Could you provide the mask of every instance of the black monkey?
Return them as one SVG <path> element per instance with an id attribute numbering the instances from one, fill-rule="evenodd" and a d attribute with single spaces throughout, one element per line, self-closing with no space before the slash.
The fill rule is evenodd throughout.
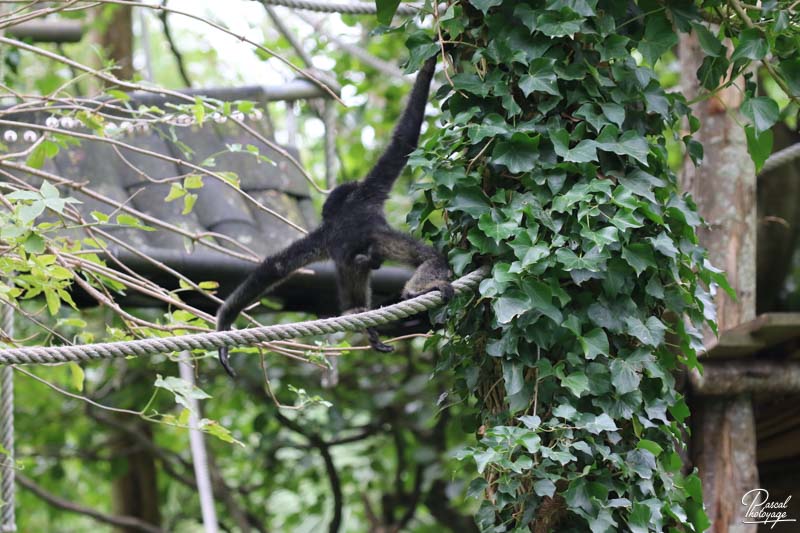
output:
<path id="1" fill-rule="evenodd" d="M 220 307 L 217 316 L 217 330 L 227 330 L 242 310 L 264 292 L 273 288 L 295 270 L 315 261 L 330 258 L 335 264 L 340 305 L 343 312 L 350 313 L 366 310 L 370 305 L 370 273 L 386 259 L 414 266 L 416 270 L 402 291 L 402 298 L 410 298 L 434 290 L 440 290 L 446 299 L 453 297 L 453 289 L 449 281 L 451 274 L 446 258 L 434 248 L 390 227 L 384 217 L 383 206 L 395 181 L 407 163 L 410 153 L 416 148 L 436 62 L 436 56 L 427 60 L 418 74 L 405 110 L 399 120 L 387 149 L 363 181 L 342 184 L 332 191 L 323 206 L 321 226 L 275 255 L 266 258 L 235 290 Z M 371 347 L 386 353 L 394 348 L 382 343 L 375 329 L 367 328 Z M 228 348 L 219 348 L 220 363 L 231 376 L 235 375 L 228 361 Z"/>

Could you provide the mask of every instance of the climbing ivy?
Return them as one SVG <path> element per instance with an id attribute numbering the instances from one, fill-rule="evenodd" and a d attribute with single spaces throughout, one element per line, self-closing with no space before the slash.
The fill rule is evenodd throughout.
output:
<path id="1" fill-rule="evenodd" d="M 698 475 L 684 472 L 679 454 L 689 410 L 675 383 L 674 372 L 682 367 L 702 368 L 697 359 L 704 325 L 716 331 L 713 295 L 718 286 L 732 293 L 722 273 L 709 264 L 695 234 L 701 221 L 690 198 L 681 193 L 668 162 L 668 143 L 679 146 L 697 164 L 703 149 L 691 136 L 699 126 L 682 94 L 665 91 L 653 67 L 678 44 L 676 31 L 695 31 L 707 56 L 697 74 L 706 90 L 715 92 L 773 49 L 784 77 L 776 77 L 789 96 L 795 80 L 797 40 L 786 37 L 793 14 L 785 15 L 774 1 L 746 13 L 737 2 L 619 2 L 611 0 L 472 0 L 452 2 L 436 19 L 439 44 L 410 36 L 412 68 L 445 46 L 447 81 L 436 96 L 442 107 L 442 125 L 412 161 L 427 177 L 417 184 L 420 199 L 409 218 L 415 227 L 446 249 L 457 276 L 486 263 L 493 268 L 477 294 L 458 297 L 440 317 L 445 325 L 436 340 L 442 354 L 436 371 L 458 376 L 449 401 L 474 403 L 476 443 L 461 450 L 457 456 L 478 469 L 467 493 L 483 500 L 475 520 L 482 531 L 656 531 L 702 531 L 708 527 Z M 754 96 L 754 84 L 748 78 L 744 108 L 751 153 L 759 165 L 770 151 L 769 128 L 780 116 L 772 98 Z M 734 38 L 732 51 L 721 43 L 724 37 Z"/>

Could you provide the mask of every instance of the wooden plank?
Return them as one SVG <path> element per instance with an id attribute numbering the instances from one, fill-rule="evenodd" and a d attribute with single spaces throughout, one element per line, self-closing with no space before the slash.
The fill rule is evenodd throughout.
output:
<path id="1" fill-rule="evenodd" d="M 800 313 L 766 313 L 758 316 L 754 319 L 722 332 L 719 338 L 711 341 L 707 346 L 707 357 L 716 358 L 733 358 L 750 356 L 788 341 L 800 338 Z"/>

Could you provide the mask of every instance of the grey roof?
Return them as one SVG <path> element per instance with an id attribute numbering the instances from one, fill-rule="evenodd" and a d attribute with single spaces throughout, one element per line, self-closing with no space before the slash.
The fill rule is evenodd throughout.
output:
<path id="1" fill-rule="evenodd" d="M 61 150 L 52 160 L 47 160 L 43 169 L 78 183 L 88 182 L 92 190 L 118 202 L 125 202 L 140 212 L 193 233 L 210 231 L 235 239 L 260 256 L 273 254 L 301 236 L 300 232 L 268 213 L 257 208 L 240 193 L 217 179 L 205 175 L 202 189 L 192 190 L 199 196 L 191 214 L 182 215 L 183 201 L 165 202 L 171 184 L 153 182 L 193 172 L 157 157 L 101 142 L 83 140 L 80 145 Z M 200 126 L 156 126 L 144 131 L 130 131 L 119 139 L 135 147 L 200 164 L 210 157 L 214 157 L 213 171 L 233 172 L 239 177 L 241 189 L 262 204 L 304 228 L 313 228 L 317 219 L 309 194 L 309 186 L 301 171 L 285 157 L 229 121 L 224 123 L 207 120 Z M 114 227 L 107 230 L 128 244 L 197 281 L 215 280 L 221 283 L 219 294 L 223 297 L 254 267 L 254 263 L 193 244 L 177 233 L 162 230 L 150 232 L 127 227 Z M 277 290 L 275 296 L 282 299 L 287 309 L 313 311 L 323 315 L 336 313 L 334 271 L 330 264 L 322 263 L 311 266 L 315 275 L 296 275 Z M 177 287 L 175 279 L 123 247 L 110 244 L 109 249 L 128 266 L 165 287 Z M 409 274 L 404 268 L 383 268 L 375 274 L 373 284 L 377 301 L 396 295 Z M 262 101 L 281 95 L 280 91 L 265 95 L 269 88 L 248 87 L 229 90 L 203 90 L 220 99 L 246 99 Z M 79 191 L 67 193 L 80 200 L 79 210 L 88 221 L 92 210 L 115 215 L 118 208 Z M 230 144 L 255 145 L 274 165 L 261 161 L 246 151 L 232 153 L 225 148 Z M 48 115 L 38 112 L 1 116 L 22 122 L 44 124 Z M 158 305 L 157 301 L 132 293 L 118 300 L 127 305 Z M 169 98 L 136 94 L 132 101 L 137 104 L 163 106 Z M 187 303 L 214 312 L 216 305 L 201 295 L 187 297 Z M 263 121 L 248 117 L 245 122 L 269 140 L 274 137 Z M 8 144 L 11 151 L 25 148 L 21 126 L 17 142 Z M 82 305 L 95 305 L 94 301 L 78 294 L 76 298 Z M 26 174 L 25 178 L 38 187 L 42 179 Z M 299 161 L 299 154 L 293 146 L 283 148 Z M 221 238 L 217 243 L 230 250 L 236 247 Z M 84 234 L 75 232 L 74 237 L 83 238 Z"/>

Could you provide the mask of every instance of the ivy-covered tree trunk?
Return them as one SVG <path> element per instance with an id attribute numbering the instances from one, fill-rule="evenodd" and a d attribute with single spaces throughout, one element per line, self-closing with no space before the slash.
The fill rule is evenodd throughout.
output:
<path id="1" fill-rule="evenodd" d="M 592 0 L 531 2 L 504 0 L 456 1 L 439 20 L 451 61 L 446 61 L 449 83 L 440 92 L 444 127 L 425 147 L 426 159 L 417 162 L 432 179 L 420 185 L 425 199 L 411 218 L 426 233 L 447 247 L 457 275 L 487 263 L 493 268 L 476 295 L 458 297 L 448 308 L 439 370 L 457 374 L 461 399 L 475 403 L 477 444 L 462 451 L 460 457 L 473 460 L 478 472 L 468 491 L 483 500 L 476 520 L 482 531 L 662 531 L 674 528 L 699 532 L 709 525 L 703 510 L 700 479 L 693 473 L 684 476 L 678 451 L 689 410 L 676 388 L 672 372 L 682 364 L 696 368 L 704 323 L 713 325 L 712 283 L 727 285 L 722 274 L 708 265 L 695 233 L 701 222 L 691 201 L 681 193 L 668 162 L 667 142 L 678 144 L 696 161 L 703 150 L 682 128 L 698 128 L 681 93 L 666 93 L 652 67 L 678 44 L 674 27 L 690 31 L 692 11 L 654 5 L 644 10 L 626 2 Z M 439 48 L 412 40 L 412 61 L 420 62 Z M 447 214 L 443 221 L 430 215 L 440 208 Z"/>
<path id="2" fill-rule="evenodd" d="M 681 176 L 683 188 L 692 194 L 707 225 L 699 230 L 701 244 L 708 248 L 711 263 L 723 267 L 738 296 L 735 300 L 721 292 L 715 299 L 719 330 L 724 331 L 755 318 L 756 304 L 756 179 L 754 166 L 747 149 L 745 132 L 741 125 L 744 120 L 739 110 L 745 98 L 740 88 L 744 80 L 740 78 L 737 83 L 698 103 L 693 109 L 702 124 L 695 137 L 702 143 L 706 154 L 703 165 L 697 168 L 688 161 Z M 725 532 L 732 530 L 755 533 L 758 524 L 744 524 L 747 508 L 741 504 L 743 494 L 759 486 L 756 456 L 755 418 L 750 393 L 734 397 L 698 397 L 691 403 L 694 414 L 691 457 L 702 478 L 707 513 L 715 531 Z M 701 67 L 705 56 L 697 34 L 681 37 L 679 52 L 682 73 L 682 87 L 687 98 L 694 99 L 703 92 L 695 74 Z M 706 329 L 706 343 L 713 342 L 713 333 Z"/>

